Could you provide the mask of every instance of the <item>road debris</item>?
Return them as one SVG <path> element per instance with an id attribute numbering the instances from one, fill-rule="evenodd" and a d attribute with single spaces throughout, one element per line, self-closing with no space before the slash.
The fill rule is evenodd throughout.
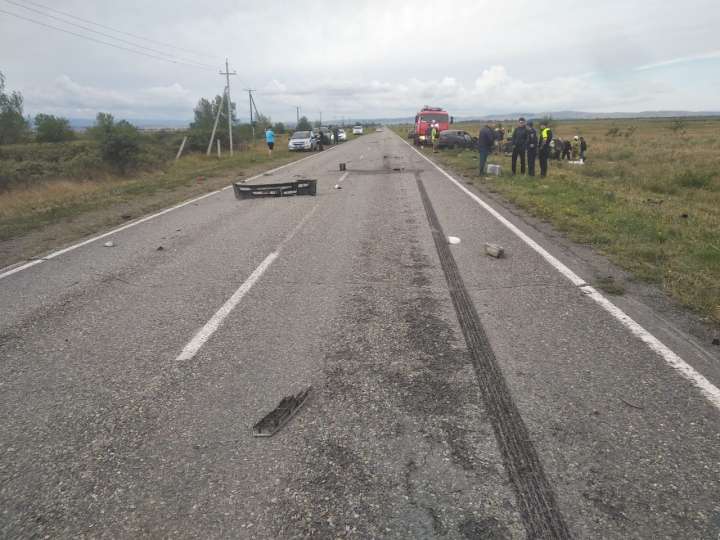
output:
<path id="1" fill-rule="evenodd" d="M 275 409 L 269 413 L 253 426 L 253 435 L 256 437 L 269 437 L 273 435 L 292 419 L 306 401 L 313 387 L 309 385 L 306 389 L 294 395 L 284 397 Z"/>
<path id="2" fill-rule="evenodd" d="M 487 164 L 486 167 L 486 173 L 492 175 L 497 176 L 501 176 L 502 170 L 501 166 L 496 164 Z"/>
<path id="3" fill-rule="evenodd" d="M 104 247 L 114 247 L 115 245 L 113 241 L 109 241 L 105 243 L 104 242 Z"/>
<path id="4" fill-rule="evenodd" d="M 297 195 L 316 195 L 316 186 L 317 180 L 313 179 L 303 179 L 301 180 L 275 183 L 271 184 L 259 184 L 243 185 L 237 182 L 233 184 L 234 194 L 237 199 L 244 199 L 266 197 L 281 197 Z"/>
<path id="5" fill-rule="evenodd" d="M 447 237 L 449 245 L 450 244 L 453 245 L 459 244 L 461 241 L 462 240 L 458 237 L 453 236 L 449 236 Z"/>
<path id="6" fill-rule="evenodd" d="M 342 171 L 346 171 L 346 163 L 339 163 L 339 170 Z"/>
<path id="7" fill-rule="evenodd" d="M 161 245 L 156 248 L 156 251 L 164 251 L 165 248 Z"/>
<path id="8" fill-rule="evenodd" d="M 342 189 L 342 186 L 339 184 L 335 184 L 334 187 L 334 189 Z"/>
<path id="9" fill-rule="evenodd" d="M 485 243 L 484 248 L 486 255 L 496 258 L 500 258 L 504 256 L 504 248 L 496 244 L 490 243 Z"/>

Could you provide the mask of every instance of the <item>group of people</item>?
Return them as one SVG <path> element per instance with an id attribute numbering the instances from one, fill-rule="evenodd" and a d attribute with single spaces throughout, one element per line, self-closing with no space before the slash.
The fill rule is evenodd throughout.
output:
<path id="1" fill-rule="evenodd" d="M 540 168 L 540 177 L 546 177 L 548 169 L 548 160 L 555 156 L 556 149 L 561 147 L 562 153 L 558 159 L 565 158 L 584 161 L 587 148 L 587 144 L 584 138 L 576 135 L 572 141 L 555 140 L 551 128 L 544 122 L 540 122 L 539 131 L 534 128 L 534 122 L 521 117 L 518 121 L 517 127 L 511 130 L 510 144 L 512 148 L 511 166 L 512 174 L 516 174 L 518 159 L 520 163 L 520 174 L 526 174 L 526 157 L 527 159 L 527 174 L 535 177 L 535 162 L 537 157 Z M 478 139 L 479 153 L 479 174 L 484 176 L 488 157 L 495 148 L 502 153 L 505 136 L 505 132 L 501 125 L 494 126 L 492 122 L 488 122 L 481 128 Z"/>

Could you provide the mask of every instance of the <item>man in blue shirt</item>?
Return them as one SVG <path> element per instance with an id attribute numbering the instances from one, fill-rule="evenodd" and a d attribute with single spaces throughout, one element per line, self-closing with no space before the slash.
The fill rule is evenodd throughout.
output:
<path id="1" fill-rule="evenodd" d="M 268 147 L 269 157 L 272 157 L 272 153 L 274 146 L 274 139 L 275 135 L 271 127 L 269 125 L 265 133 L 266 142 Z"/>

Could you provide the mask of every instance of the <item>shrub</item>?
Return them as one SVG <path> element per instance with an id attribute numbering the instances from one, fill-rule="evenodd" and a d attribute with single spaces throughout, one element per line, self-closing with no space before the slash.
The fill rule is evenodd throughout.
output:
<path id="1" fill-rule="evenodd" d="M 140 135 L 136 127 L 123 119 L 116 123 L 112 115 L 107 113 L 98 113 L 95 126 L 89 130 L 90 136 L 98 142 L 102 159 L 123 173 L 137 163 L 140 151 Z"/>
<path id="2" fill-rule="evenodd" d="M 69 121 L 65 118 L 56 117 L 52 115 L 42 114 L 35 115 L 34 121 L 36 129 L 36 140 L 39 142 L 55 143 L 69 141 L 75 139 L 75 133 L 70 127 Z"/>

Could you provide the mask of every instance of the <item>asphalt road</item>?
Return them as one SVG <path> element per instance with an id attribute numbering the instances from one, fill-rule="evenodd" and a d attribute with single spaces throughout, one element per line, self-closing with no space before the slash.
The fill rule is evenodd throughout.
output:
<path id="1" fill-rule="evenodd" d="M 528 237 L 521 238 L 391 132 L 372 133 L 255 180 L 318 178 L 318 196 L 237 201 L 227 189 L 11 274 L 0 273 L 0 503 L 0 537 L 9 538 L 51 537 L 316 538 L 720 538 L 720 412 L 711 395 L 720 384 L 720 358 L 636 299 L 611 300 L 705 378 L 704 390 L 593 298 L 584 285 L 572 282 L 526 241 L 532 239 L 580 277 L 589 269 L 554 241 L 493 203 L 498 212 Z M 285 396 L 313 386 L 306 406 L 274 438 L 253 438 L 251 427 Z M 497 260 L 482 254 L 485 241 L 502 244 L 508 256 Z M 448 235 L 460 237 L 460 245 L 437 244 Z"/>

